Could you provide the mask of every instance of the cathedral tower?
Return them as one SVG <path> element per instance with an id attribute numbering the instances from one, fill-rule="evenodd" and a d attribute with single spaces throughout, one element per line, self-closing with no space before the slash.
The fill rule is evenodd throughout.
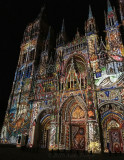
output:
<path id="1" fill-rule="evenodd" d="M 92 13 L 91 6 L 89 6 L 89 14 L 88 19 L 85 25 L 85 34 L 87 38 L 89 57 L 90 63 L 88 63 L 92 65 L 90 66 L 93 70 L 93 72 L 99 72 L 99 68 L 97 63 L 96 65 L 97 61 L 96 63 L 97 59 L 97 53 L 98 37 L 96 29 L 95 18 L 94 18 Z"/>
<path id="2" fill-rule="evenodd" d="M 32 82 L 33 74 L 34 74 L 34 70 L 38 61 L 39 53 L 42 47 L 43 38 L 46 36 L 47 28 L 45 13 L 45 7 L 42 7 L 40 13 L 33 23 L 30 23 L 26 28 L 24 32 L 23 40 L 20 47 L 20 54 L 18 63 L 14 80 L 12 88 L 12 92 L 11 92 L 8 104 L 7 113 L 5 118 L 4 125 L 7 129 L 6 138 L 9 141 L 13 141 L 13 143 L 17 143 L 17 145 L 20 145 L 20 141 L 23 145 L 25 137 L 24 135 L 28 135 L 30 124 L 30 119 L 32 107 L 31 106 L 28 102 L 28 99 L 30 94 Z M 42 33 L 43 27 L 44 29 L 44 33 Z"/>
<path id="3" fill-rule="evenodd" d="M 124 56 L 123 53 L 123 47 L 121 38 L 119 28 L 119 24 L 117 18 L 116 12 L 115 11 L 115 7 L 113 10 L 109 0 L 107 2 L 107 12 L 105 20 L 106 19 L 105 27 L 106 25 L 106 38 L 107 48 L 109 51 L 109 53 L 108 53 L 111 58 L 116 61 L 122 61 L 123 58 L 122 57 Z"/>

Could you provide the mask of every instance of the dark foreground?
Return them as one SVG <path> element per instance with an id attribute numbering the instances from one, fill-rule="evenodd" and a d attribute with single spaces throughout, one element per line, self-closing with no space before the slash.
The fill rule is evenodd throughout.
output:
<path id="1" fill-rule="evenodd" d="M 0 143 L 0 160 L 33 160 L 53 160 L 51 159 L 60 160 L 70 160 L 68 159 L 75 160 L 124 160 L 124 154 L 120 153 L 108 154 L 91 154 L 75 151 L 58 151 L 50 152 L 47 150 L 39 149 L 35 149 L 21 148 L 16 148 L 15 146 L 11 145 L 1 145 Z"/>

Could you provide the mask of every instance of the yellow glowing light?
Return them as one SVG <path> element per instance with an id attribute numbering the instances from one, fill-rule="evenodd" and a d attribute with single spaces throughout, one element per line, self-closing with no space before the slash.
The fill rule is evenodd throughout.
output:
<path id="1" fill-rule="evenodd" d="M 100 151 L 100 143 L 98 142 L 90 142 L 88 149 L 89 147 L 89 151 L 93 150 L 91 151 L 94 153 L 99 153 Z"/>

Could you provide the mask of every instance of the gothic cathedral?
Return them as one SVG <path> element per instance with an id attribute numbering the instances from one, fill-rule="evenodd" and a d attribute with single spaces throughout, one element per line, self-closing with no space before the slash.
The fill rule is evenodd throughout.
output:
<path id="1" fill-rule="evenodd" d="M 78 29 L 73 41 L 69 42 L 66 41 L 66 33 L 63 19 L 62 27 L 60 32 L 56 39 L 56 47 L 54 47 L 53 29 L 47 25 L 45 14 L 45 7 L 41 9 L 40 13 L 33 23 L 29 24 L 26 28 L 24 32 L 23 40 L 20 47 L 20 54 L 11 93 L 9 98 L 8 105 L 3 126 L 1 133 L 1 142 L 6 143 L 15 144 L 19 147 L 25 145 L 29 147 L 36 147 L 52 149 L 79 150 L 96 153 L 105 152 L 124 152 L 124 48 L 121 35 L 120 28 L 114 7 L 113 8 L 108 0 L 107 5 L 107 11 L 105 14 L 105 21 L 106 43 L 98 36 L 96 28 L 95 19 L 92 13 L 91 7 L 89 7 L 89 14 L 88 19 L 85 24 L 85 35 L 81 37 Z M 124 8 L 120 0 L 120 15 L 123 26 L 124 21 L 123 12 Z"/>

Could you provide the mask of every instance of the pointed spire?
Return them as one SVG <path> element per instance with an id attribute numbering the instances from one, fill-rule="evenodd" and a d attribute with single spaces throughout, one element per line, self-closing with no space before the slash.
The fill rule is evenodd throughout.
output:
<path id="1" fill-rule="evenodd" d="M 65 30 L 64 20 L 64 18 L 62 24 L 61 32 L 62 34 Z"/>
<path id="2" fill-rule="evenodd" d="M 66 42 L 66 35 L 65 31 L 64 18 L 63 20 L 61 30 L 58 37 L 57 36 L 56 44 L 57 46 L 64 45 Z"/>
<path id="3" fill-rule="evenodd" d="M 44 2 L 41 7 L 40 13 L 38 15 L 38 19 L 40 17 L 41 18 L 42 17 L 44 12 L 45 12 L 46 6 L 46 4 Z"/>
<path id="4" fill-rule="evenodd" d="M 75 36 L 75 40 L 76 39 L 80 38 L 80 34 L 77 26 L 77 31 Z"/>
<path id="5" fill-rule="evenodd" d="M 48 32 L 47 39 L 45 40 L 50 40 L 50 38 L 51 26 L 49 26 L 49 31 Z"/>
<path id="6" fill-rule="evenodd" d="M 46 7 L 45 3 L 44 3 L 41 8 L 40 14 L 42 15 L 42 14 Z"/>
<path id="7" fill-rule="evenodd" d="M 124 4 L 122 4 L 124 3 L 120 0 L 119 5 L 120 14 L 121 18 L 121 22 L 124 18 L 123 13 L 123 9 L 122 9 Z"/>
<path id="8" fill-rule="evenodd" d="M 45 50 L 48 50 L 49 49 L 50 39 L 51 26 L 49 26 L 49 28 L 47 36 L 45 42 Z"/>
<path id="9" fill-rule="evenodd" d="M 107 0 L 107 6 L 108 12 L 112 12 L 113 10 L 111 4 L 109 0 Z"/>
<path id="10" fill-rule="evenodd" d="M 77 26 L 77 31 L 76 35 L 80 35 L 79 32 L 79 30 Z"/>
<path id="11" fill-rule="evenodd" d="M 89 4 L 89 18 L 88 16 L 89 19 L 93 18 L 92 9 L 91 11 L 91 6 Z"/>

